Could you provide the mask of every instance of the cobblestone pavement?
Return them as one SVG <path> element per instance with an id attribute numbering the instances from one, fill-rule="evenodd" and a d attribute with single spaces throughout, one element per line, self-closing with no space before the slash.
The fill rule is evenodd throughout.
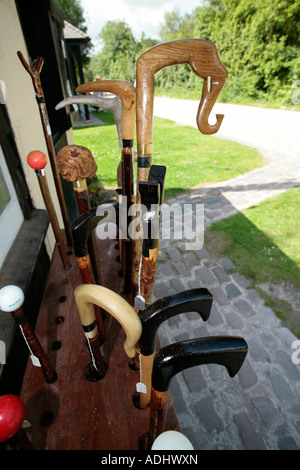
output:
<path id="1" fill-rule="evenodd" d="M 292 356 L 300 346 L 293 342 L 298 340 L 287 328 L 283 327 L 271 308 L 265 306 L 257 291 L 249 287 L 248 281 L 238 273 L 229 259 L 223 258 L 215 261 L 206 249 L 204 232 L 204 247 L 187 251 L 184 240 L 162 240 L 154 291 L 154 300 L 169 294 L 196 287 L 206 287 L 214 297 L 211 315 L 207 322 L 203 322 L 196 313 L 188 313 L 179 315 L 163 323 L 158 330 L 161 346 L 189 338 L 224 335 L 242 336 L 248 343 L 249 351 L 241 370 L 233 379 L 229 377 L 224 367 L 212 364 L 191 368 L 176 375 L 172 380 L 171 388 L 182 432 L 191 440 L 195 449 L 212 450 L 218 449 L 241 450 L 300 450 L 300 364 L 293 363 Z M 264 140 L 265 151 L 255 143 L 269 160 L 265 166 L 228 181 L 193 190 L 165 202 L 179 204 L 204 203 L 205 227 L 219 219 L 233 214 L 300 183 L 299 128 L 293 143 L 288 135 L 288 154 L 278 144 L 274 149 L 272 140 L 268 151 L 268 142 Z M 181 124 L 191 124 L 184 121 L 184 111 L 179 111 L 177 102 L 177 111 L 173 115 L 181 116 Z M 169 105 L 166 114 L 161 110 L 155 114 L 168 118 L 172 111 Z M 180 222 L 178 213 L 174 218 L 175 224 Z"/>

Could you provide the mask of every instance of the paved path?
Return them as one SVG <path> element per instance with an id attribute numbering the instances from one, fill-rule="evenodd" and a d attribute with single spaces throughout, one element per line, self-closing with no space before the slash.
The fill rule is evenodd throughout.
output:
<path id="1" fill-rule="evenodd" d="M 250 350 L 242 368 L 235 378 L 230 379 L 224 367 L 213 365 L 195 367 L 179 374 L 173 379 L 171 387 L 182 431 L 189 437 L 196 449 L 270 450 L 283 449 L 289 450 L 300 449 L 300 364 L 293 364 L 292 357 L 300 347 L 293 349 L 293 344 L 297 339 L 280 321 L 255 290 L 250 288 L 247 280 L 237 272 L 229 259 L 225 258 L 215 261 L 205 248 L 187 251 L 183 240 L 162 240 L 161 245 L 162 256 L 159 261 L 153 299 L 194 287 L 207 287 L 214 298 L 210 319 L 205 323 L 194 313 L 180 315 L 162 324 L 158 332 L 162 346 L 184 339 L 207 336 L 232 335 L 245 337 Z M 187 192 L 168 202 L 177 204 L 204 203 L 205 227 L 221 218 L 235 213 L 300 183 L 300 113 L 286 112 L 220 104 L 227 116 L 218 137 L 235 140 L 258 148 L 269 161 L 266 166 L 231 180 Z M 184 124 L 195 126 L 194 117 L 199 103 L 155 98 L 154 115 L 171 119 Z M 288 128 L 283 131 L 283 126 L 289 120 Z"/>

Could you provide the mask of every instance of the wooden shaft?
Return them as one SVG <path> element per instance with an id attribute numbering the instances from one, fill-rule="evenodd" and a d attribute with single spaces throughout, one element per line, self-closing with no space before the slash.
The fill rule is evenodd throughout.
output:
<path id="1" fill-rule="evenodd" d="M 19 58 L 25 69 L 29 74 L 31 76 L 40 114 L 46 143 L 51 166 L 59 203 L 64 224 L 67 241 L 69 246 L 72 246 L 72 239 L 69 221 L 65 202 L 61 184 L 59 174 L 56 163 L 56 158 L 48 115 L 43 91 L 40 78 L 40 74 L 44 61 L 42 57 L 38 57 L 33 68 L 30 68 L 25 59 L 20 51 L 17 52 Z"/>
<path id="2" fill-rule="evenodd" d="M 89 193 L 87 184 L 86 179 L 82 180 L 76 180 L 73 184 L 73 188 L 77 204 L 79 215 L 83 214 L 91 208 L 90 205 Z M 89 251 L 96 284 L 101 285 L 101 274 L 98 259 L 96 240 L 94 231 L 92 231 L 89 238 L 88 243 Z"/>
<path id="3" fill-rule="evenodd" d="M 17 325 L 21 328 L 32 353 L 38 358 L 41 365 L 41 368 L 44 375 L 47 383 L 52 383 L 56 381 L 57 375 L 50 363 L 48 358 L 43 349 L 30 324 L 25 316 L 22 308 L 19 308 L 11 313 Z"/>
<path id="4" fill-rule="evenodd" d="M 143 409 L 147 408 L 150 404 L 151 398 L 151 378 L 154 358 L 155 356 L 155 352 L 148 356 L 140 355 L 140 375 L 142 383 L 144 384 L 146 388 L 145 393 L 139 393 L 139 408 Z"/>
<path id="5" fill-rule="evenodd" d="M 156 271 L 157 259 L 158 249 L 157 247 L 149 251 L 149 257 L 147 258 L 143 256 L 142 258 L 141 277 L 140 282 L 141 290 L 140 292 L 145 301 L 145 308 L 151 305 L 152 301 L 152 296 Z"/>
<path id="6" fill-rule="evenodd" d="M 129 224 L 133 221 L 133 217 L 129 215 L 130 207 L 135 203 L 134 190 L 134 177 L 133 148 L 123 148 L 122 155 L 122 197 L 126 197 L 126 207 L 128 220 L 127 227 L 127 232 Z M 132 292 L 132 275 L 133 253 L 133 241 L 129 234 L 127 233 L 126 239 L 122 239 L 122 268 L 124 279 L 124 293 L 128 293 Z"/>
<path id="7" fill-rule="evenodd" d="M 43 198 L 48 212 L 51 224 L 54 234 L 56 241 L 56 245 L 59 251 L 61 259 L 65 268 L 69 268 L 71 265 L 66 253 L 66 250 L 59 224 L 53 203 L 44 170 L 36 170 L 36 172 L 38 179 Z"/>
<path id="8" fill-rule="evenodd" d="M 128 209 L 134 201 L 134 191 L 133 187 L 134 183 L 133 148 L 134 129 L 136 113 L 136 91 L 134 86 L 130 82 L 119 80 L 105 80 L 101 81 L 91 82 L 80 85 L 76 90 L 78 93 L 95 92 L 101 91 L 114 93 L 121 99 L 122 105 L 122 141 L 123 145 L 122 156 L 122 195 L 127 197 Z M 132 241 L 129 236 L 121 242 L 122 264 L 122 269 L 125 280 L 124 293 L 128 293 L 132 291 L 132 266 L 133 264 Z"/>
<path id="9" fill-rule="evenodd" d="M 114 292 L 102 286 L 92 285 L 79 285 L 74 292 L 75 298 L 80 316 L 82 319 L 87 318 L 89 323 L 93 317 L 93 312 L 92 305 L 95 304 L 103 308 L 114 317 L 122 326 L 126 334 L 126 339 L 124 343 L 124 349 L 129 358 L 134 357 L 136 349 L 136 345 L 141 335 L 142 329 L 140 320 L 134 309 L 129 304 L 126 300 Z"/>
<path id="10" fill-rule="evenodd" d="M 158 435 L 165 431 L 166 415 L 169 394 L 168 391 L 162 391 L 164 392 L 156 391 L 152 386 L 151 391 L 151 396 L 150 419 L 147 446 L 147 450 L 150 450 L 154 441 Z"/>
<path id="11" fill-rule="evenodd" d="M 80 271 L 82 281 L 84 285 L 89 284 L 93 285 L 95 282 L 94 272 L 92 266 L 91 260 L 89 254 L 81 257 L 75 257 Z M 98 305 L 94 305 L 94 314 L 96 319 L 99 338 L 100 344 L 103 344 L 105 336 L 104 327 L 102 319 L 101 309 Z"/>

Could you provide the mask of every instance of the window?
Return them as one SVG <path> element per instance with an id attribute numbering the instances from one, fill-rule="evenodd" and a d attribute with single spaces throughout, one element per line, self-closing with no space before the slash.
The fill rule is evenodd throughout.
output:
<path id="1" fill-rule="evenodd" d="M 0 268 L 6 256 L 15 239 L 24 219 L 23 215 L 14 187 L 4 156 L 1 145 L 0 148 Z"/>

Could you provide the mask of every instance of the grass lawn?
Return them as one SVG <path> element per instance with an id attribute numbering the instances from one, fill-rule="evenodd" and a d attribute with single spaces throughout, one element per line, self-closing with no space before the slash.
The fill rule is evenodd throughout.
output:
<path id="1" fill-rule="evenodd" d="M 158 118 L 154 118 L 153 151 L 153 163 L 167 166 L 167 172 L 165 186 L 165 197 L 173 196 L 187 189 L 200 183 L 215 182 L 222 181 L 247 172 L 264 164 L 263 160 L 259 152 L 255 149 L 232 142 L 219 139 L 213 136 L 205 136 L 196 129 L 188 126 L 179 126 L 170 121 Z M 98 165 L 97 177 L 105 188 L 116 187 L 116 175 L 121 153 L 118 144 L 118 138 L 113 116 L 109 111 L 95 114 L 107 125 L 85 128 L 74 128 L 74 138 L 76 144 L 85 146 L 90 149 L 94 156 Z"/>
<path id="2" fill-rule="evenodd" d="M 236 266 L 238 272 L 242 274 L 251 282 L 252 286 L 257 287 L 266 283 L 270 285 L 268 293 L 258 288 L 265 300 L 266 304 L 273 308 L 280 318 L 286 320 L 291 310 L 291 306 L 288 301 L 282 301 L 279 306 L 278 289 L 278 284 L 293 286 L 300 305 L 299 289 L 300 285 L 300 219 L 299 215 L 300 201 L 300 187 L 295 187 L 275 197 L 268 199 L 261 203 L 233 216 L 217 222 L 207 229 L 210 232 L 220 235 L 219 244 L 222 248 L 217 252 L 217 257 L 227 256 Z M 300 337 L 300 321 L 297 317 L 291 329 Z"/>

